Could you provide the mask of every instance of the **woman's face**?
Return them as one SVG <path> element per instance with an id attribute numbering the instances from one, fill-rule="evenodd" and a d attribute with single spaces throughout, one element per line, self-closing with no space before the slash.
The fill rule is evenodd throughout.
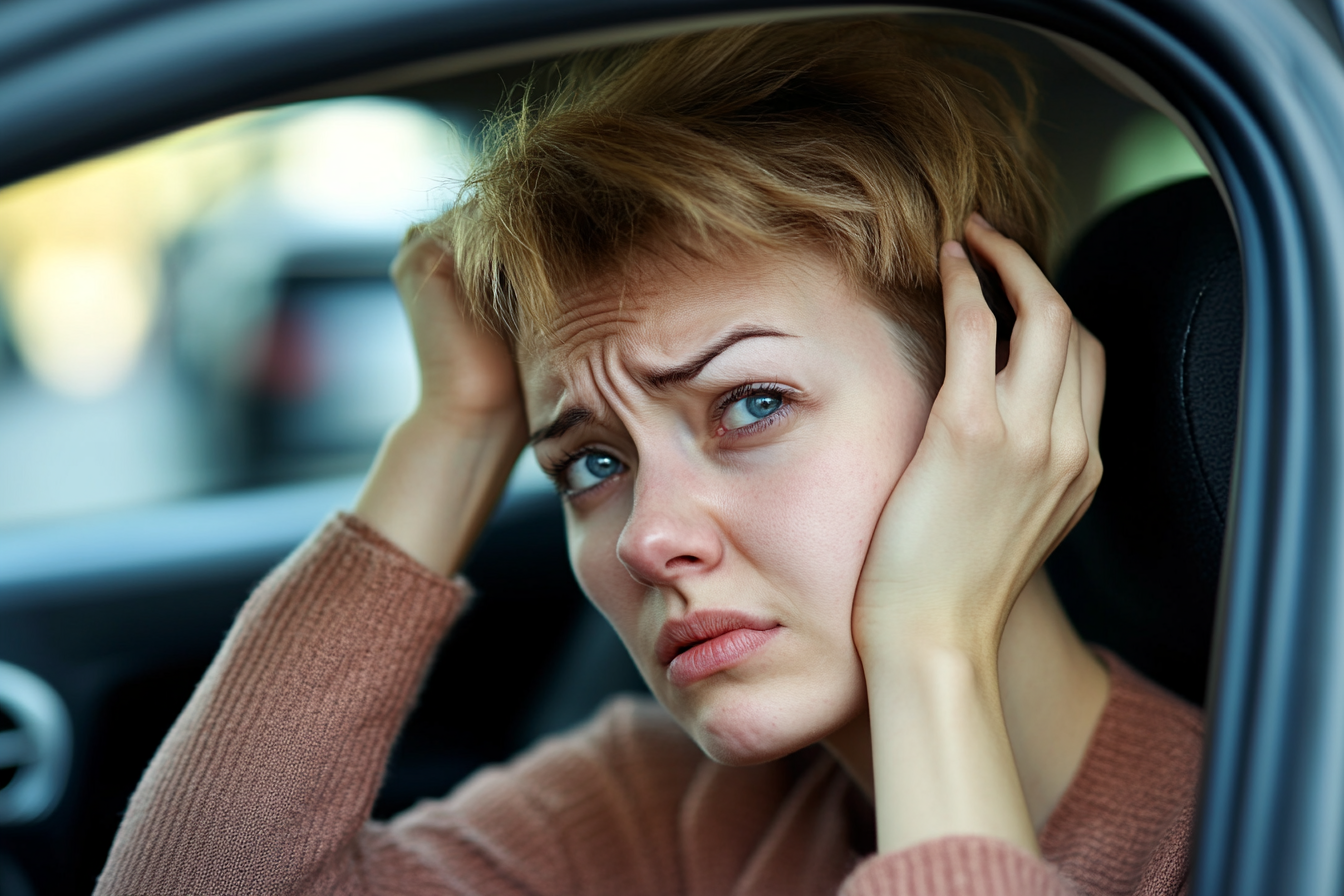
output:
<path id="1" fill-rule="evenodd" d="M 770 760 L 825 738 L 862 714 L 866 706 L 863 672 L 851 636 L 851 606 L 871 535 L 891 490 L 920 443 L 930 402 L 902 361 L 886 320 L 822 254 L 736 256 L 729 262 L 650 260 L 632 280 L 604 284 L 569 298 L 553 337 L 523 360 L 524 392 L 538 457 L 563 486 L 571 561 L 582 587 L 619 633 L 653 692 L 711 757 L 734 765 Z"/>

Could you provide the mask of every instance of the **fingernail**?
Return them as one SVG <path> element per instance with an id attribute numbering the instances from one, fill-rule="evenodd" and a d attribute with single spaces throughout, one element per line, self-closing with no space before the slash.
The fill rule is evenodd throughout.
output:
<path id="1" fill-rule="evenodd" d="M 972 212 L 971 220 L 980 226 L 991 231 L 997 231 L 979 212 Z"/>
<path id="2" fill-rule="evenodd" d="M 958 241 L 948 241 L 942 245 L 944 253 L 951 257 L 960 258 L 966 258 L 966 252 L 963 246 Z"/>

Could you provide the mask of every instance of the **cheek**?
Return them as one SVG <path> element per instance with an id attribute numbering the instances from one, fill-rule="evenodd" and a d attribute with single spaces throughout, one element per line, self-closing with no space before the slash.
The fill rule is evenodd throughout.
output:
<path id="1" fill-rule="evenodd" d="M 892 458 L 886 457 L 870 439 L 853 437 L 806 445 L 787 459 L 787 466 L 769 479 L 763 488 L 758 481 L 736 495 L 733 530 L 738 534 L 740 549 L 765 578 L 774 580 L 781 590 L 814 607 L 822 594 L 843 607 L 846 615 L 880 513 L 900 471 Z"/>
<path id="2" fill-rule="evenodd" d="M 898 478 L 912 459 L 922 437 L 929 410 L 920 393 L 904 383 L 892 383 L 884 394 L 890 397 L 881 414 L 872 414 L 871 402 L 863 398 L 833 415 L 826 426 L 819 426 L 781 453 L 769 469 L 757 470 L 735 489 L 732 530 L 740 540 L 739 548 L 757 570 L 798 602 L 801 615 L 835 628 L 847 638 L 854 591 L 879 517 Z"/>
<path id="3" fill-rule="evenodd" d="M 584 593 L 613 625 L 624 642 L 629 646 L 638 625 L 642 587 L 633 580 L 617 557 L 617 544 L 626 519 L 624 507 L 586 516 L 581 523 L 567 506 L 566 511 L 567 539 L 571 566 Z"/>

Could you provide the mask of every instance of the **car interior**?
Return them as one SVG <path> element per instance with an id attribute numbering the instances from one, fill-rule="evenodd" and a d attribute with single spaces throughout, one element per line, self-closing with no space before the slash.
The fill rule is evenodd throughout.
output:
<path id="1" fill-rule="evenodd" d="M 414 395 L 406 370 L 410 349 L 385 272 L 400 235 L 445 173 L 427 175 L 415 213 L 369 210 L 386 196 L 373 188 L 338 214 L 320 203 L 358 189 L 351 173 L 396 156 L 377 149 L 379 126 L 449 146 L 448 121 L 460 132 L 451 154 L 467 153 L 482 116 L 543 58 L 366 90 L 354 81 L 331 96 L 250 112 L 159 138 L 136 164 L 178 165 L 164 146 L 209 154 L 225 144 L 245 149 L 208 158 L 217 180 L 154 237 L 153 306 L 119 388 L 130 391 L 158 376 L 172 396 L 144 413 L 44 369 L 23 300 L 23 236 L 38 229 L 34 199 L 111 162 L 97 159 L 0 191 L 0 496 L 0 564 L 0 896 L 59 896 L 90 891 L 136 781 L 255 584 L 333 510 L 350 505 L 382 431 Z M 1061 293 L 1107 348 L 1108 384 L 1101 438 L 1106 474 L 1093 506 L 1047 567 L 1078 630 L 1191 702 L 1204 701 L 1233 458 L 1242 349 L 1242 273 L 1238 244 L 1223 192 L 1182 128 L 1045 34 L 994 20 L 958 15 L 956 23 L 998 35 L 1024 52 L 1038 85 L 1039 133 L 1059 172 L 1060 233 L 1049 268 Z M 645 689 L 616 635 L 585 599 L 569 571 L 559 499 L 526 457 L 465 569 L 479 596 L 443 646 L 391 762 L 373 814 L 382 818 L 447 791 L 481 765 L 504 761 L 537 739 L 579 723 L 612 694 Z M 186 444 L 203 472 L 142 486 L 143 444 L 118 435 L 126 418 L 143 439 Z M 373 146 L 343 169 L 327 168 L 303 152 L 349 139 L 364 134 Z M 184 435 L 156 422 L 184 403 L 192 407 Z M 304 217 L 275 198 L 304 191 L 319 204 Z M 354 115 L 354 131 L 336 129 L 337 113 Z"/>

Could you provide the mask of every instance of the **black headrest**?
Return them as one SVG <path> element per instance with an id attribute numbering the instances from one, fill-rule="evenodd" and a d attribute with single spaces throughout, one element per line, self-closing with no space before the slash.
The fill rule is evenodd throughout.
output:
<path id="1" fill-rule="evenodd" d="M 1110 647 L 1152 678 L 1197 703 L 1203 701 L 1229 492 L 1237 413 L 1242 339 L 1243 284 L 1237 242 L 1221 197 L 1209 178 L 1198 178 L 1153 192 L 1114 210 L 1080 240 L 1056 282 L 1078 319 L 1095 333 L 1107 350 L 1107 390 L 1099 445 L 1106 472 L 1092 508 L 1047 566 L 1068 612 L 1084 638 Z"/>

